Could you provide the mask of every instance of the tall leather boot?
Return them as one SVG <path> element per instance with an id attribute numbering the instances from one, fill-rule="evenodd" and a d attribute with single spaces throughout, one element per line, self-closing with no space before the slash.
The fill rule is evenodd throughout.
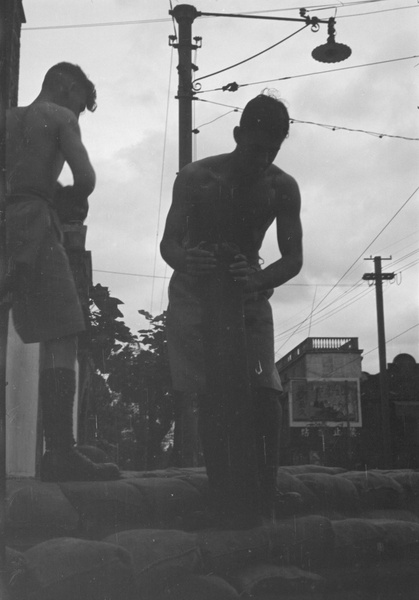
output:
<path id="1" fill-rule="evenodd" d="M 39 388 L 39 394 L 41 402 L 46 450 L 41 462 L 41 480 L 46 481 L 104 481 L 118 479 L 120 475 L 118 467 L 112 463 L 94 463 L 75 448 L 75 441 L 73 435 L 73 407 L 76 388 L 76 379 L 74 370 L 63 368 L 56 368 L 43 370 L 40 375 Z"/>

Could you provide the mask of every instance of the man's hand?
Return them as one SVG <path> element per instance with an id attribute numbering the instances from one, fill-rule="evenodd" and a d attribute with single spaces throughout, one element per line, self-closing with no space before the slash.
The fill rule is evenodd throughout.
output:
<path id="1" fill-rule="evenodd" d="M 69 223 L 73 221 L 84 221 L 87 217 L 89 206 L 87 197 L 80 194 L 75 186 L 63 186 L 57 182 L 56 192 L 54 196 L 54 206 L 57 212 L 59 218 L 62 223 Z"/>
<path id="2" fill-rule="evenodd" d="M 213 252 L 202 249 L 201 244 L 196 247 L 186 250 L 186 273 L 193 276 L 204 276 L 210 274 L 216 267 L 217 262 Z"/>
<path id="3" fill-rule="evenodd" d="M 240 284 L 244 286 L 249 285 L 249 276 L 255 273 L 256 269 L 250 266 L 245 255 L 241 254 L 236 254 L 233 261 L 229 266 L 229 271 L 235 281 Z"/>

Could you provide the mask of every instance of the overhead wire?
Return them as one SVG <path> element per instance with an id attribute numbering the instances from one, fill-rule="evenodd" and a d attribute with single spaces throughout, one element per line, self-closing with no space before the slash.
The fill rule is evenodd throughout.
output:
<path id="1" fill-rule="evenodd" d="M 343 292 L 327 305 L 322 308 L 319 312 L 325 311 L 332 306 L 337 303 L 344 298 L 347 294 L 357 290 L 362 284 L 359 280 L 356 284 L 352 285 L 350 289 Z M 278 340 L 286 334 L 293 330 L 296 326 L 295 323 L 294 325 L 283 330 L 279 333 L 275 335 L 275 339 Z M 290 321 L 294 319 L 294 317 L 292 317 L 284 322 Z M 310 315 L 313 315 L 314 311 L 312 309 Z M 305 312 L 304 309 L 298 312 Z"/>
<path id="2" fill-rule="evenodd" d="M 400 207 L 392 217 L 354 261 L 348 269 L 344 273 L 339 279 L 337 283 L 340 283 L 352 269 L 353 267 L 358 261 L 392 222 L 401 211 L 404 208 L 419 189 L 419 185 L 414 191 Z M 288 337 L 278 350 L 279 352 L 285 344 L 297 333 L 304 324 L 310 317 L 310 315 L 302 321 Z M 315 307 L 313 311 L 317 311 L 319 307 L 326 299 L 332 292 L 334 288 L 331 288 Z"/>
<path id="3" fill-rule="evenodd" d="M 267 52 L 281 44 L 307 28 L 310 24 L 305 24 L 305 25 L 289 35 L 274 44 L 255 54 L 249 57 L 234 64 L 206 75 L 200 77 L 193 80 L 192 85 L 195 89 L 197 82 L 207 78 L 212 77 L 216 75 L 236 67 L 250 61 L 259 56 Z"/>
<path id="4" fill-rule="evenodd" d="M 411 137 L 385 133 L 381 132 L 372 132 L 367 130 L 345 127 L 346 126 L 333 125 L 309 121 L 299 120 L 291 116 L 290 121 L 291 124 L 296 123 L 316 125 L 332 131 L 336 131 L 340 130 L 371 135 L 380 139 L 384 138 L 399 139 L 409 141 L 419 141 L 419 138 L 415 138 Z M 196 98 L 197 101 L 233 109 L 216 118 L 199 126 L 193 133 L 199 133 L 199 127 L 202 127 L 216 121 L 221 118 L 226 116 L 232 112 L 242 112 L 243 108 L 200 98 Z"/>
<path id="5" fill-rule="evenodd" d="M 22 31 L 52 30 L 57 29 L 73 29 L 84 28 L 107 27 L 151 24 L 156 23 L 165 23 L 170 22 L 171 18 L 140 19 L 123 21 L 116 21 L 59 25 L 27 26 L 22 27 Z M 368 4 L 377 1 L 389 1 L 387 0 L 365 0 L 364 2 L 350 3 L 343 3 L 327 5 L 315 5 L 306 7 L 306 11 L 319 10 L 329 10 L 335 8 L 343 9 L 362 4 Z M 280 12 L 288 12 L 297 10 L 296 6 L 288 8 L 258 11 L 246 11 L 239 13 L 245 15 Z M 410 8 L 417 8 L 417 6 L 413 6 L 398 7 L 391 9 L 386 9 L 372 13 L 362 13 L 351 15 L 343 15 L 338 18 L 363 16 L 369 14 L 399 10 Z M 209 19 L 216 17 L 206 16 L 201 18 Z"/>
<path id="6" fill-rule="evenodd" d="M 176 23 L 175 19 L 173 15 L 171 15 L 172 25 L 173 23 L 174 34 L 175 38 L 179 37 L 177 36 Z M 173 7 L 172 0 L 169 0 L 170 10 L 173 11 Z"/>
<path id="7" fill-rule="evenodd" d="M 352 2 L 341 2 L 328 4 L 324 4 L 310 5 L 304 4 L 304 7 L 307 12 L 311 12 L 313 10 L 329 10 L 335 8 L 341 9 L 348 8 L 355 6 L 367 4 L 375 4 L 379 2 L 384 2 L 395 1 L 393 0 L 359 0 Z M 248 11 L 244 14 L 272 13 L 287 12 L 295 10 L 295 7 L 289 7 L 285 8 L 253 11 Z"/>
<path id="8" fill-rule="evenodd" d="M 195 92 L 196 94 L 200 94 L 218 91 L 237 91 L 239 88 L 276 82 L 312 76 L 316 75 L 320 75 L 342 71 L 351 70 L 358 68 L 368 67 L 414 59 L 419 57 L 419 55 L 412 55 L 410 56 L 400 57 L 392 59 L 388 59 L 381 61 L 374 61 L 374 62 L 335 68 L 289 76 L 280 77 L 266 80 L 262 80 L 254 82 L 250 82 L 242 84 L 232 83 L 220 87 L 207 90 L 200 90 Z M 229 89 L 231 85 L 233 88 Z"/>
<path id="9" fill-rule="evenodd" d="M 133 25 L 139 25 L 157 23 L 170 22 L 171 18 L 163 18 L 159 19 L 144 19 L 128 21 L 97 22 L 95 23 L 85 23 L 62 25 L 38 26 L 25 26 L 21 28 L 22 32 L 30 31 L 43 30 L 75 29 L 87 28 L 106 27 L 122 26 Z"/>
<path id="10" fill-rule="evenodd" d="M 354 288 L 347 293 L 358 290 L 362 285 L 362 289 L 358 292 L 356 296 L 352 298 L 348 298 L 341 304 L 332 308 L 334 304 L 336 304 L 344 298 L 345 294 L 342 294 L 318 311 L 317 316 L 313 324 L 315 325 L 326 320 L 341 310 L 349 306 L 360 299 L 370 291 L 369 289 L 365 289 L 360 281 Z M 278 341 L 295 328 L 295 324 L 294 326 L 282 331 L 278 334 L 275 335 L 275 340 Z M 308 318 L 303 321 L 305 322 L 313 316 L 315 309 L 311 311 L 311 312 Z M 300 327 L 299 331 L 305 330 L 309 327 L 305 324 L 304 327 Z M 282 347 L 277 350 L 278 353 Z"/>
<path id="11" fill-rule="evenodd" d="M 419 323 L 417 323 L 400 333 L 395 336 L 386 340 L 387 344 L 404 335 L 415 328 L 419 326 Z M 326 374 L 321 377 L 321 379 L 328 378 L 334 373 L 343 367 L 339 366 L 330 371 Z M 376 346 L 368 351 L 362 351 L 364 357 L 374 352 L 379 348 Z M 358 361 L 360 357 L 356 357 L 347 361 L 345 365 L 346 366 Z"/>
<path id="12" fill-rule="evenodd" d="M 158 206 L 157 227 L 154 252 L 153 271 L 153 279 L 151 292 L 150 309 L 150 313 L 152 313 L 153 309 L 155 273 L 156 271 L 159 237 L 159 233 L 163 192 L 164 169 L 165 165 L 166 152 L 167 142 L 168 120 L 170 102 L 171 84 L 173 60 L 173 46 L 170 57 L 169 78 L 167 96 L 165 120 L 165 124 L 163 144 L 162 161 L 160 181 L 159 201 Z"/>

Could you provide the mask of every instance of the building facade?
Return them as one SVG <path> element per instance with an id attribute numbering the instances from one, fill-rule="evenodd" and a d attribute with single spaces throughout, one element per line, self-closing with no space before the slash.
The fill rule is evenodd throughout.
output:
<path id="1" fill-rule="evenodd" d="M 359 452 L 357 443 L 362 425 L 361 396 L 360 392 L 362 351 L 358 347 L 358 338 L 325 338 L 308 338 L 279 360 L 276 364 L 284 389 L 283 400 L 283 424 L 281 450 L 281 463 L 286 464 L 300 464 L 315 463 L 348 466 L 357 462 Z"/>

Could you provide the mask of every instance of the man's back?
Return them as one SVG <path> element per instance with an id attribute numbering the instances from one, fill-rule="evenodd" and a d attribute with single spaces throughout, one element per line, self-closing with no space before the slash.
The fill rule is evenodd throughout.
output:
<path id="1" fill-rule="evenodd" d="M 86 150 L 81 140 L 78 118 L 70 109 L 52 102 L 37 99 L 29 107 L 9 109 L 7 116 L 7 130 L 6 147 L 7 161 L 6 166 L 8 194 L 33 194 L 46 198 L 52 198 L 57 180 L 65 161 L 69 164 L 74 180 L 74 184 L 82 195 L 88 196 L 95 187 L 95 174 Z"/>
<path id="2" fill-rule="evenodd" d="M 64 163 L 64 159 L 60 147 L 60 125 L 67 116 L 68 110 L 52 103 L 44 102 L 37 102 L 23 108 L 19 107 L 9 110 L 7 116 L 7 170 L 7 189 L 9 194 L 32 193 L 42 197 L 51 198 L 53 194 L 55 185 Z"/>

